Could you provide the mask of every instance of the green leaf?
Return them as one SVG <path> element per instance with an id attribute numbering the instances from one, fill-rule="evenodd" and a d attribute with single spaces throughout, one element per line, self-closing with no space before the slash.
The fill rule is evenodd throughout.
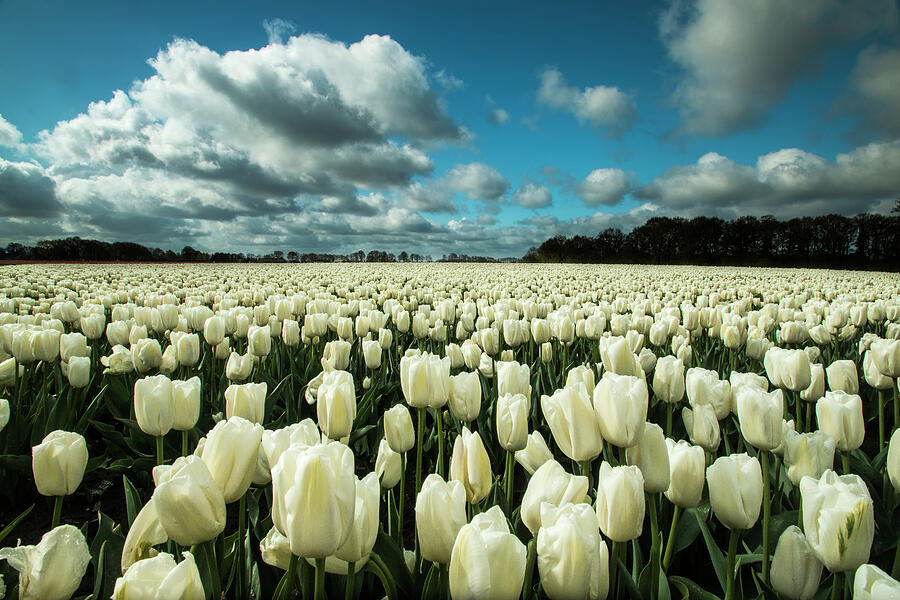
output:
<path id="1" fill-rule="evenodd" d="M 33 504 L 24 511 L 16 517 L 16 518 L 0 531 L 0 544 L 11 533 L 18 523 L 22 520 L 33 510 L 35 505 Z"/>
<path id="2" fill-rule="evenodd" d="M 703 536 L 712 563 L 717 577 L 723 590 L 726 588 L 727 563 L 726 558 L 717 545 L 699 510 L 693 508 L 686 511 L 692 513 L 696 520 Z"/>
<path id="3" fill-rule="evenodd" d="M 676 576 L 669 577 L 670 582 L 681 590 L 683 594 L 687 593 L 687 596 L 692 600 L 721 600 L 718 596 L 707 591 L 691 580 L 684 577 Z"/>
<path id="4" fill-rule="evenodd" d="M 379 532 L 372 552 L 389 570 L 388 574 L 392 576 L 399 596 L 405 598 L 414 597 L 414 589 L 412 577 L 407 568 L 402 547 L 383 532 Z"/>
<path id="5" fill-rule="evenodd" d="M 127 476 L 123 474 L 123 486 L 125 494 L 126 510 L 129 529 L 133 523 L 138 513 L 143 505 L 137 490 Z"/>
<path id="6" fill-rule="evenodd" d="M 124 545 L 124 536 L 118 531 L 113 520 L 102 512 L 98 512 L 98 527 L 97 532 L 90 544 L 91 561 L 102 578 L 100 592 L 97 598 L 109 598 L 112 594 L 116 580 L 120 575 L 121 558 Z"/>

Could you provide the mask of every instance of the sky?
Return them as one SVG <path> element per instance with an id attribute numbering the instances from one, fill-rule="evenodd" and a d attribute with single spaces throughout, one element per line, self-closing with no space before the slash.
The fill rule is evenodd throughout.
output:
<path id="1" fill-rule="evenodd" d="M 264 254 L 274 250 L 341 253 L 373 250 L 517 257 L 553 235 L 593 235 L 610 226 L 628 231 L 655 216 L 806 216 L 889 212 L 900 195 L 900 30 L 897 0 L 679 0 L 655 2 L 177 2 L 0 0 L 0 244 L 75 236 L 156 246 Z"/>

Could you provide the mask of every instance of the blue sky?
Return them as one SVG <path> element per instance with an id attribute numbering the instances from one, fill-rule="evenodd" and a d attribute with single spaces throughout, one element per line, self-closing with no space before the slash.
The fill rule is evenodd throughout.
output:
<path id="1" fill-rule="evenodd" d="M 833 0 L 730 2 L 714 0 L 614 3 L 373 3 L 213 2 L 136 4 L 116 2 L 71 3 L 1 0 L 0 10 L 0 216 L 0 243 L 77 235 L 179 249 L 186 244 L 209 250 L 351 252 L 355 249 L 516 256 L 554 234 L 592 235 L 609 226 L 628 230 L 653 216 L 773 214 L 777 217 L 888 211 L 900 192 L 900 37 L 897 2 L 886 0 Z"/>

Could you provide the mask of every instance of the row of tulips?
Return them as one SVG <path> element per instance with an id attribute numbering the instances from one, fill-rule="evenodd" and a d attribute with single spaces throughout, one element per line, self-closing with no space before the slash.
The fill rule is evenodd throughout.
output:
<path id="1" fill-rule="evenodd" d="M 897 503 L 900 442 L 897 433 L 898 315 L 890 295 L 861 302 L 819 290 L 792 294 L 773 303 L 726 290 L 658 306 L 637 296 L 565 298 L 551 292 L 546 302 L 471 296 L 465 301 L 401 285 L 396 296 L 370 290 L 320 297 L 263 291 L 229 303 L 229 292 L 207 295 L 208 305 L 187 301 L 188 293 L 142 297 L 143 304 L 68 299 L 44 305 L 27 295 L 11 299 L 20 315 L 0 315 L 0 384 L 5 387 L 3 477 L 25 479 L 22 446 L 31 442 L 30 476 L 38 493 L 54 498 L 49 531 L 39 545 L 4 548 L 6 581 L 17 583 L 20 597 L 152 597 L 162 588 L 166 597 L 360 596 L 553 597 L 767 596 L 809 598 L 821 590 L 867 597 L 896 593 L 896 530 L 889 525 Z M 79 530 L 68 524 L 61 498 L 77 492 L 84 476 L 102 481 L 124 473 L 125 510 L 107 504 Z M 0 539 L 36 519 L 19 488 Z M 40 577 L 49 564 L 58 578 Z"/>

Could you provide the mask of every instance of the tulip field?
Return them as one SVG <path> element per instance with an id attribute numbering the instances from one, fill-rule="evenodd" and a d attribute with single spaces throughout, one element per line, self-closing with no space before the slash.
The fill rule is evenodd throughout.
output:
<path id="1" fill-rule="evenodd" d="M 900 276 L 876 272 L 623 265 L 360 264 L 314 265 L 19 265 L 0 268 L 0 598 L 42 599 L 447 598 L 535 599 L 900 598 Z"/>

